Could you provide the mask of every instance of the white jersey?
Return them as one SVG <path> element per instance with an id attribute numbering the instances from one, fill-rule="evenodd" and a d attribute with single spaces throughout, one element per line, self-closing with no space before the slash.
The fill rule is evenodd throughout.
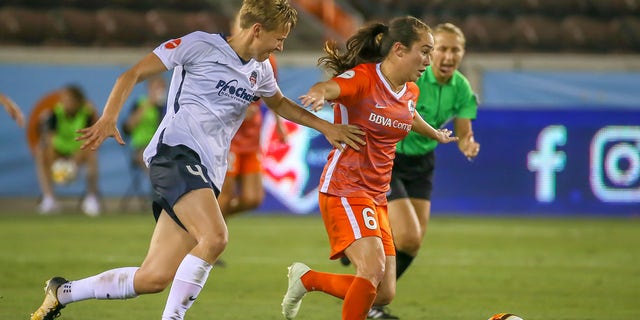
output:
<path id="1" fill-rule="evenodd" d="M 279 91 L 272 68 L 268 60 L 261 62 L 255 60 L 243 61 L 229 45 L 221 34 L 213 34 L 197 31 L 177 39 L 167 41 L 159 46 L 153 51 L 169 70 L 174 69 L 168 96 L 166 113 L 152 139 L 144 152 L 144 160 L 148 167 L 160 143 L 171 146 L 184 145 L 195 151 L 199 156 L 202 164 L 207 168 L 209 179 L 220 191 L 227 169 L 227 158 L 231 141 L 242 122 L 249 104 L 263 96 L 270 97 Z"/>

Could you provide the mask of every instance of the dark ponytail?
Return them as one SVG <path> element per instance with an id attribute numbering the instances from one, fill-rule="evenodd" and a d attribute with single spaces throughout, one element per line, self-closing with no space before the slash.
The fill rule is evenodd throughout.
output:
<path id="1" fill-rule="evenodd" d="M 324 50 L 327 54 L 318 60 L 318 65 L 323 65 L 328 69 L 332 70 L 332 76 L 336 76 L 362 63 L 374 63 L 381 62 L 388 54 L 395 43 L 399 42 L 408 48 L 416 41 L 420 39 L 420 33 L 425 32 L 430 33 L 431 29 L 421 21 L 410 16 L 393 19 L 388 26 L 381 23 L 374 23 L 361 28 L 357 33 L 347 40 L 345 53 L 340 52 L 336 43 L 332 41 L 326 42 Z"/>

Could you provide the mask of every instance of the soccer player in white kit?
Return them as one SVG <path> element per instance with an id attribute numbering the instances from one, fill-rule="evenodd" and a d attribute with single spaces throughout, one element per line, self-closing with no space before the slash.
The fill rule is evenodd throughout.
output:
<path id="1" fill-rule="evenodd" d="M 102 116 L 93 126 L 80 130 L 83 147 L 96 150 L 105 139 L 113 136 L 119 144 L 124 144 L 117 128 L 118 114 L 135 84 L 164 71 L 174 69 L 167 105 L 167 112 L 144 154 L 154 192 L 153 211 L 157 221 L 147 255 L 140 266 L 112 269 L 85 279 L 69 281 L 61 277 L 52 278 L 46 282 L 44 303 L 32 314 L 31 319 L 52 319 L 60 315 L 60 310 L 70 303 L 90 299 L 129 299 L 141 294 L 156 293 L 164 290 L 171 282 L 171 288 L 161 319 L 181 319 L 197 297 L 206 281 L 213 264 L 223 251 L 228 241 L 227 229 L 216 198 L 224 179 L 230 142 L 244 118 L 245 112 L 250 103 L 260 98 L 275 112 L 284 118 L 321 131 L 333 146 L 342 150 L 347 146 L 357 149 L 365 142 L 360 137 L 364 132 L 354 126 L 332 124 L 317 117 L 282 95 L 276 83 L 271 66 L 267 60 L 270 54 L 282 50 L 284 41 L 297 20 L 297 13 L 286 0 L 244 0 L 239 15 L 241 31 L 230 36 L 197 32 L 163 43 L 118 78 L 106 103 Z"/>

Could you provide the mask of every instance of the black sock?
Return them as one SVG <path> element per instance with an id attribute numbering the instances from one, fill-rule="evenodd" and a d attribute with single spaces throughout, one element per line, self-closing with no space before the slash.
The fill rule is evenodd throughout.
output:
<path id="1" fill-rule="evenodd" d="M 404 252 L 396 250 L 396 279 L 399 279 L 401 275 L 405 272 L 412 262 L 415 257 L 408 254 Z"/>

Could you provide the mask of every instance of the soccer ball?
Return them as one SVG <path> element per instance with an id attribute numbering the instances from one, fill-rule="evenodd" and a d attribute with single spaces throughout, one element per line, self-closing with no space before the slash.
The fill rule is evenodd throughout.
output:
<path id="1" fill-rule="evenodd" d="M 522 318 L 516 315 L 509 313 L 500 313 L 494 315 L 490 318 L 487 320 L 523 320 Z"/>
<path id="2" fill-rule="evenodd" d="M 51 167 L 52 177 L 53 181 L 58 184 L 66 184 L 72 181 L 76 178 L 77 172 L 77 166 L 74 160 L 68 159 L 60 158 L 55 160 Z"/>

